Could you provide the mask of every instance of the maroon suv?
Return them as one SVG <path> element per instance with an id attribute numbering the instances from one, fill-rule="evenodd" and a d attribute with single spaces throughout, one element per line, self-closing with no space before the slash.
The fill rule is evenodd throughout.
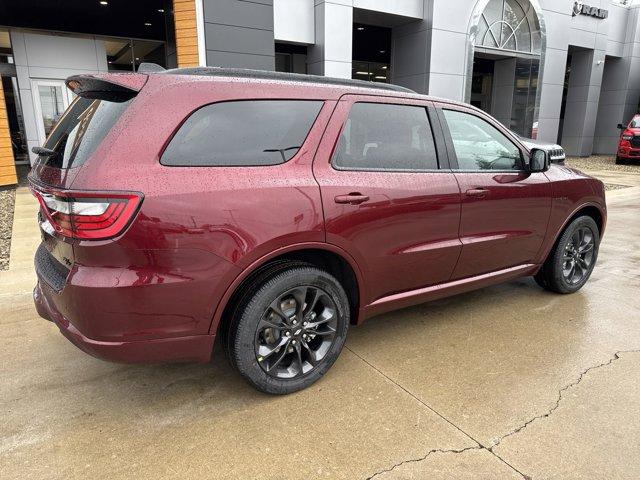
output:
<path id="1" fill-rule="evenodd" d="M 573 169 L 549 164 L 549 152 L 528 145 L 488 115 L 468 105 L 419 95 L 399 87 L 344 80 L 261 72 L 201 68 L 149 73 L 85 75 L 68 78 L 67 86 L 78 96 L 41 148 L 29 180 L 40 205 L 41 244 L 34 259 L 39 281 L 33 294 L 39 315 L 54 322 L 71 342 L 94 357 L 127 362 L 209 361 L 217 334 L 231 362 L 254 387 L 269 393 L 289 393 L 310 385 L 328 370 L 344 346 L 348 327 L 376 314 L 526 276 L 533 276 L 541 286 L 557 293 L 573 293 L 585 284 L 594 267 L 606 217 L 603 183 Z"/>

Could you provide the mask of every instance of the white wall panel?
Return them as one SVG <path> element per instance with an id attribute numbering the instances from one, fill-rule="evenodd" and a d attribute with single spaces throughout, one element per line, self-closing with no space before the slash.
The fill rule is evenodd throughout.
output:
<path id="1" fill-rule="evenodd" d="M 424 15 L 423 6 L 423 0 L 353 0 L 353 7 L 363 9 L 418 19 L 423 19 Z"/>
<path id="2" fill-rule="evenodd" d="M 276 41 L 281 41 L 307 44 L 311 44 L 315 43 L 314 25 L 314 0 L 274 0 L 274 37 Z"/>

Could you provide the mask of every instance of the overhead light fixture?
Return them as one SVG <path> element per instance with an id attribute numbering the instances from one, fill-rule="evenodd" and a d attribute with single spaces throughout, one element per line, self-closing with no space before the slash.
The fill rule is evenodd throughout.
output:
<path id="1" fill-rule="evenodd" d="M 363 31 L 366 29 L 363 27 L 357 27 L 357 30 L 359 31 Z"/>
<path id="2" fill-rule="evenodd" d="M 386 69 L 385 70 L 389 68 L 385 65 L 386 66 L 382 66 L 382 69 Z"/>
<path id="3" fill-rule="evenodd" d="M 99 0 L 99 4 L 103 6 L 107 6 L 108 4 L 109 3 L 105 0 L 101 0 L 100 2 Z"/>
<path id="4" fill-rule="evenodd" d="M 161 8 L 161 9 L 156 10 L 160 13 L 164 13 L 165 11 L 165 10 Z"/>
<path id="5" fill-rule="evenodd" d="M 152 26 L 152 23 L 148 22 L 145 22 L 144 25 L 147 26 Z"/>
<path id="6" fill-rule="evenodd" d="M 134 59 L 137 61 L 141 60 L 137 57 Z"/>
<path id="7" fill-rule="evenodd" d="M 380 50 L 379 52 L 382 54 L 386 53 L 386 50 Z"/>
<path id="8" fill-rule="evenodd" d="M 369 72 L 365 71 L 356 71 L 356 74 L 359 75 L 369 75 Z"/>
<path id="9" fill-rule="evenodd" d="M 376 76 L 373 78 L 381 80 L 385 80 L 388 78 L 385 76 Z"/>

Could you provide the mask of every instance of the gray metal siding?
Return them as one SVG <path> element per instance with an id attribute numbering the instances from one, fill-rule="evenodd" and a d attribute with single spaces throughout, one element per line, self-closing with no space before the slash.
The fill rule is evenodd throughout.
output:
<path id="1" fill-rule="evenodd" d="M 273 70 L 275 66 L 274 35 L 273 28 L 273 0 L 204 0 L 204 9 L 205 37 L 207 65 L 243 68 L 249 68 Z"/>

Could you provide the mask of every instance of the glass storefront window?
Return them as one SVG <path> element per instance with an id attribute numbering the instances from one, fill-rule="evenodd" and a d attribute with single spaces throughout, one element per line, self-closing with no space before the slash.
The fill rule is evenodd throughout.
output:
<path id="1" fill-rule="evenodd" d="M 512 130 L 525 137 L 532 137 L 535 112 L 535 101 L 537 90 L 537 84 L 539 69 L 539 59 L 523 59 L 519 58 L 516 60 L 515 77 L 515 85 L 512 109 Z"/>
<path id="2" fill-rule="evenodd" d="M 500 78 L 496 80 L 497 85 L 513 85 L 513 97 L 497 103 L 490 100 L 496 93 L 493 88 L 490 93 L 479 91 L 478 86 L 472 83 L 470 91 L 472 103 L 498 118 L 508 127 L 524 137 L 534 137 L 536 133 L 537 114 L 536 105 L 539 100 L 537 95 L 538 80 L 542 58 L 543 35 L 537 13 L 529 0 L 490 0 L 484 10 L 479 16 L 474 43 L 475 52 L 472 78 L 477 84 L 489 74 L 479 69 L 483 62 L 499 62 L 500 68 L 496 71 Z"/>
<path id="3" fill-rule="evenodd" d="M 478 26 L 475 46 L 526 53 L 540 54 L 541 44 L 541 35 L 539 22 L 535 11 L 530 3 L 526 0 L 491 0 L 482 14 Z"/>

